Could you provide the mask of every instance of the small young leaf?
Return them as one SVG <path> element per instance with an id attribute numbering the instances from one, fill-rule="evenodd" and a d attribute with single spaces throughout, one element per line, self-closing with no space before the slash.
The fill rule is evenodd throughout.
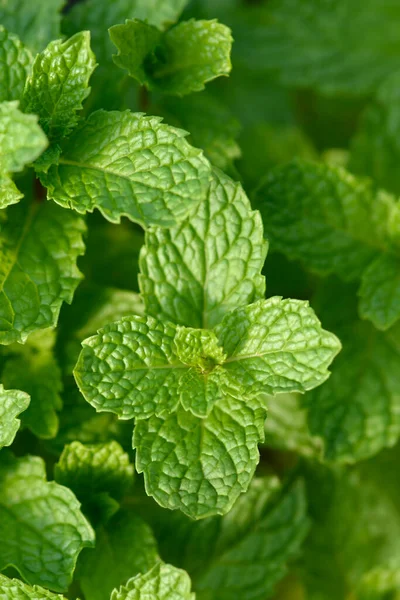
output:
<path id="1" fill-rule="evenodd" d="M 17 36 L 9 32 L 0 24 L 0 80 L 2 83 L 0 90 L 0 102 L 16 100 L 20 100 L 24 89 L 25 83 L 31 67 L 32 57 L 29 51 L 21 42 Z"/>
<path id="2" fill-rule="evenodd" d="M 341 348 L 340 342 L 335 335 L 323 329 L 313 310 L 309 306 L 308 302 L 273 297 L 267 300 L 261 300 L 244 308 L 239 308 L 228 314 L 216 329 L 216 334 L 220 343 L 228 357 L 223 367 L 242 384 L 248 393 L 304 392 L 321 384 L 329 377 L 328 367 Z"/>
<path id="3" fill-rule="evenodd" d="M 15 342 L 25 343 L 28 335 L 34 331 L 56 325 L 62 301 L 71 302 L 73 293 L 82 276 L 76 266 L 76 259 L 83 251 L 82 233 L 86 230 L 83 220 L 72 212 L 64 210 L 52 203 L 32 204 L 24 201 L 7 209 L 7 220 L 0 224 L 0 237 L 2 241 L 0 272 L 0 344 L 9 344 Z"/>
<path id="4" fill-rule="evenodd" d="M 170 226 L 186 217 L 206 195 L 211 175 L 209 165 L 201 151 L 190 146 L 185 139 L 185 132 L 161 123 L 159 118 L 130 113 L 97 111 L 91 115 L 85 124 L 74 132 L 65 144 L 58 164 L 51 167 L 43 180 L 48 189 L 48 196 L 62 206 L 72 208 L 83 214 L 98 208 L 107 219 L 117 224 L 123 215 L 145 226 L 155 225 Z"/>
<path id="5" fill-rule="evenodd" d="M 90 32 L 80 32 L 64 42 L 60 40 L 51 42 L 44 51 L 37 56 L 34 62 L 31 74 L 28 79 L 24 93 L 23 106 L 25 112 L 39 114 L 39 122 L 51 142 L 58 142 L 75 128 L 78 121 L 76 111 L 81 110 L 83 101 L 88 95 L 90 91 L 88 85 L 89 79 L 96 65 L 95 57 L 90 47 Z"/>
<path id="6" fill-rule="evenodd" d="M 2 541 L 0 549 L 0 571 L 9 566 L 14 567 L 28 583 L 42 585 L 56 591 L 63 591 L 67 589 L 71 581 L 77 558 L 82 548 L 94 545 L 94 532 L 80 511 L 79 504 L 71 491 L 55 483 L 46 482 L 45 464 L 39 457 L 14 458 L 11 453 L 3 451 L 0 456 L 0 537 Z"/>
<path id="7" fill-rule="evenodd" d="M 19 191 L 14 182 L 8 175 L 0 173 L 0 209 L 3 209 L 12 204 L 16 204 L 24 195 Z"/>
<path id="8" fill-rule="evenodd" d="M 37 586 L 30 586 L 17 579 L 12 579 L 0 574 L 0 600 L 65 600 L 64 597 Z"/>
<path id="9" fill-rule="evenodd" d="M 207 199 L 200 204 L 196 213 L 183 223 L 167 230 L 156 229 L 146 232 L 145 245 L 141 252 L 139 281 L 148 314 L 180 324 L 206 328 L 216 326 L 225 315 L 238 306 L 245 305 L 263 297 L 265 292 L 265 280 L 261 273 L 267 251 L 267 243 L 263 241 L 263 230 L 259 213 L 251 211 L 250 204 L 241 186 L 219 171 L 215 170 Z"/>
<path id="10" fill-rule="evenodd" d="M 178 20 L 181 13 L 188 3 L 188 0 L 135 0 L 132 15 L 136 18 L 154 25 L 160 29 L 162 29 L 174 23 Z"/>
<path id="11" fill-rule="evenodd" d="M 0 448 L 11 445 L 20 426 L 20 421 L 17 417 L 29 407 L 30 399 L 29 395 L 20 390 L 5 389 L 1 383 L 0 385 Z"/>
<path id="12" fill-rule="evenodd" d="M 118 590 L 114 590 L 111 596 L 111 600 L 145 600 L 150 597 L 153 600 L 195 600 L 195 594 L 191 592 L 191 582 L 187 573 L 170 565 L 159 563 L 146 573 L 135 577 L 129 580 L 126 585 Z"/>
<path id="13" fill-rule="evenodd" d="M 400 317 L 400 257 L 386 253 L 376 259 L 364 272 L 362 278 L 359 293 L 360 298 L 359 307 L 360 316 L 364 319 L 370 320 L 378 329 L 385 330 L 391 327 Z"/>
<path id="14" fill-rule="evenodd" d="M 125 584 L 132 577 L 140 573 L 144 573 L 153 567 L 159 560 L 156 541 L 150 527 L 138 516 L 121 509 L 107 524 L 99 527 L 96 531 L 96 545 L 94 549 L 86 550 L 81 554 L 79 569 L 79 582 L 86 600 L 109 600 L 113 589 Z"/>
<path id="15" fill-rule="evenodd" d="M 222 75 L 228 75 L 231 69 L 230 55 L 232 40 L 230 29 L 216 21 L 200 21 L 192 20 L 180 23 L 166 32 L 163 36 L 155 27 L 136 20 L 127 20 L 124 25 L 116 25 L 109 29 L 111 40 L 118 49 L 118 54 L 113 57 L 118 66 L 128 71 L 129 75 L 148 87 L 166 93 L 181 96 L 204 89 L 206 83 Z"/>

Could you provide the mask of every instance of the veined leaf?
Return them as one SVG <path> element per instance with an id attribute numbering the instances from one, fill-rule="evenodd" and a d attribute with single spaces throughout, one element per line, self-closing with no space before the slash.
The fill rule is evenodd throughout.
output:
<path id="1" fill-rule="evenodd" d="M 64 597 L 37 586 L 30 586 L 17 579 L 12 579 L 0 574 L 0 600 L 65 600 Z"/>
<path id="2" fill-rule="evenodd" d="M 211 175 L 209 166 L 201 151 L 190 146 L 185 139 L 185 132 L 161 123 L 159 118 L 129 113 L 97 111 L 91 115 L 85 124 L 74 132 L 65 144 L 58 165 L 52 165 L 42 182 L 48 187 L 48 196 L 62 206 L 72 208 L 81 213 L 91 212 L 97 207 L 107 219 L 117 224 L 123 215 L 145 226 L 155 225 L 170 226 L 187 216 L 206 195 Z"/>
<path id="3" fill-rule="evenodd" d="M 52 203 L 35 204 L 24 201 L 7 209 L 7 219 L 0 224 L 1 257 L 0 276 L 0 343 L 7 344 L 26 341 L 28 335 L 34 331 L 55 325 L 63 301 L 71 302 L 73 293 L 81 278 L 80 273 L 76 266 L 76 259 L 83 251 L 82 233 L 86 230 L 83 220 L 72 212 L 63 210 Z"/>
<path id="4" fill-rule="evenodd" d="M 245 305 L 263 297 L 265 292 L 265 280 L 261 273 L 267 251 L 267 243 L 263 241 L 263 231 L 259 213 L 251 211 L 250 204 L 241 186 L 219 171 L 215 170 L 207 198 L 200 204 L 196 214 L 178 226 L 168 229 L 156 229 L 146 232 L 145 244 L 141 252 L 139 281 L 148 314 L 180 324 L 206 328 L 216 326 L 228 312 L 238 306 Z"/>
<path id="5" fill-rule="evenodd" d="M 11 445 L 20 426 L 20 421 L 17 417 L 29 407 L 30 399 L 29 395 L 20 390 L 5 389 L 1 383 L 0 385 L 0 448 Z"/>
<path id="6" fill-rule="evenodd" d="M 364 272 L 362 278 L 359 293 L 360 299 L 359 306 L 360 316 L 371 321 L 378 329 L 385 330 L 391 327 L 400 317 L 400 257 L 393 254 L 385 253 L 376 259 Z"/>
<path id="7" fill-rule="evenodd" d="M 20 100 L 22 95 L 27 77 L 29 73 L 32 61 L 32 57 L 29 51 L 22 43 L 17 36 L 9 32 L 0 24 L 0 79 L 2 83 L 0 91 L 0 102 Z"/>
<path id="8" fill-rule="evenodd" d="M 163 34 L 153 26 L 137 20 L 127 20 L 124 25 L 116 25 L 110 28 L 110 38 L 118 50 L 118 54 L 113 56 L 115 64 L 120 67 L 127 70 L 129 75 L 148 87 L 166 93 L 181 96 L 204 89 L 205 83 L 222 75 L 228 75 L 231 69 L 230 55 L 232 40 L 230 29 L 216 21 L 200 21 L 192 20 L 180 23 Z"/>
<path id="9" fill-rule="evenodd" d="M 146 600 L 146 598 L 151 598 L 155 600 L 195 600 L 195 594 L 191 592 L 191 582 L 189 576 L 185 572 L 170 565 L 160 563 L 144 574 L 139 575 L 129 580 L 125 586 L 113 592 L 111 596 L 111 600 Z"/>
<path id="10" fill-rule="evenodd" d="M 9 566 L 14 567 L 28 583 L 42 585 L 56 591 L 63 591 L 68 588 L 78 555 L 83 547 L 94 545 L 94 532 L 80 511 L 79 504 L 71 491 L 57 484 L 46 482 L 45 465 L 41 458 L 34 457 L 14 458 L 10 453 L 3 451 L 0 458 L 0 537 L 2 541 L 0 549 L 0 571 Z"/>

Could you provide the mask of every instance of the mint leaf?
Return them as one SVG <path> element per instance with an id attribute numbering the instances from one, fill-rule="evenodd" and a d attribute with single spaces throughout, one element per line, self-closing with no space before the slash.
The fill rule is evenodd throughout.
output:
<path id="1" fill-rule="evenodd" d="M 133 441 L 136 452 L 136 469 L 144 474 L 147 494 L 153 496 L 160 505 L 173 510 L 178 509 L 195 519 L 228 512 L 239 495 L 247 489 L 259 459 L 257 444 L 263 437 L 263 427 L 265 411 L 260 400 L 246 399 L 241 388 L 228 381 L 221 389 L 221 397 L 206 418 L 202 419 L 181 408 L 170 414 L 165 414 L 136 422 Z"/>
<path id="2" fill-rule="evenodd" d="M 54 594 L 43 588 L 36 586 L 30 586 L 17 579 L 12 579 L 0 574 L 0 600 L 65 600 L 62 596 Z"/>
<path id="3" fill-rule="evenodd" d="M 127 70 L 129 75 L 148 87 L 162 92 L 181 96 L 204 89 L 206 83 L 222 75 L 228 75 L 231 69 L 230 55 L 232 40 L 230 29 L 216 21 L 200 21 L 192 20 L 180 23 L 166 32 L 163 36 L 152 26 L 136 20 L 127 20 L 124 25 L 116 25 L 110 28 L 110 38 L 118 50 L 118 54 L 113 56 L 115 64 L 120 67 Z"/>
<path id="4" fill-rule="evenodd" d="M 81 278 L 80 274 L 76 266 L 76 259 L 83 251 L 82 235 L 85 230 L 84 222 L 72 212 L 63 210 L 52 203 L 35 204 L 24 201 L 7 209 L 7 220 L 0 224 L 0 233 L 2 240 L 0 279 L 0 344 L 7 344 L 17 342 L 24 343 L 30 333 L 56 324 L 61 306 L 63 301 L 71 302 L 73 293 Z"/>
<path id="5" fill-rule="evenodd" d="M 146 240 L 140 256 L 140 285 L 148 313 L 158 318 L 194 327 L 212 327 L 219 323 L 225 315 L 238 306 L 244 305 L 264 297 L 265 280 L 261 273 L 268 246 L 263 240 L 263 231 L 259 213 L 251 211 L 249 202 L 241 186 L 219 171 L 214 171 L 213 179 L 206 200 L 200 204 L 196 213 L 185 222 L 169 230 L 154 229 L 146 232 Z"/>
<path id="6" fill-rule="evenodd" d="M 17 34 L 24 44 L 35 53 L 41 51 L 52 39 L 60 37 L 60 12 L 65 0 L 38 0 L 34 3 L 29 0 L 2 0 L 0 7 L 0 23 L 10 32 Z"/>
<path id="7" fill-rule="evenodd" d="M 362 277 L 359 293 L 360 298 L 359 309 L 361 318 L 370 320 L 378 329 L 385 330 L 391 327 L 400 317 L 400 257 L 386 253 L 377 258 L 365 271 Z"/>
<path id="8" fill-rule="evenodd" d="M 22 391 L 9 389 L 4 389 L 4 385 L 0 384 L 0 448 L 11 445 L 20 426 L 20 421 L 17 417 L 29 407 L 30 399 L 29 395 Z"/>
<path id="9" fill-rule="evenodd" d="M 181 13 L 188 3 L 188 0 L 135 0 L 132 15 L 136 18 L 154 25 L 160 29 L 162 29 L 174 23 L 178 20 Z"/>
<path id="10" fill-rule="evenodd" d="M 42 585 L 56 591 L 66 590 L 70 583 L 77 558 L 82 547 L 94 545 L 94 534 L 89 524 L 79 510 L 79 504 L 71 491 L 54 483 L 46 483 L 45 465 L 41 458 L 35 457 L 15 458 L 10 454 L 3 451 L 0 460 L 0 536 L 2 543 L 0 550 L 0 571 L 9 566 L 14 567 L 28 583 Z"/>
<path id="11" fill-rule="evenodd" d="M 322 329 L 320 322 L 307 302 L 295 300 L 283 300 L 278 297 L 262 300 L 243 308 L 239 308 L 228 314 L 216 329 L 218 340 L 228 357 L 223 367 L 243 385 L 247 393 L 255 393 L 304 392 L 321 384 L 329 377 L 328 366 L 341 348 L 340 342 L 335 335 Z"/>
<path id="12" fill-rule="evenodd" d="M 0 91 L 0 102 L 16 100 L 20 100 L 23 92 L 26 80 L 30 70 L 32 59 L 30 52 L 21 42 L 17 36 L 8 32 L 1 24 L 0 29 L 0 77 L 2 84 Z"/>
<path id="13" fill-rule="evenodd" d="M 63 387 L 61 377 L 61 371 L 53 352 L 55 338 L 53 330 L 45 330 L 30 335 L 28 340 L 24 345 L 18 344 L 11 345 L 7 349 L 6 361 L 2 374 L 2 379 L 7 387 L 13 387 L 17 385 L 31 396 L 31 403 L 23 416 L 23 425 L 29 427 L 34 434 L 42 438 L 54 438 L 58 431 L 59 424 L 58 413 L 62 407 L 61 392 Z"/>
<path id="14" fill-rule="evenodd" d="M 23 104 L 25 112 L 39 114 L 39 122 L 51 142 L 57 142 L 67 135 L 77 126 L 78 118 L 75 112 L 82 109 L 82 103 L 91 90 L 88 86 L 89 79 L 96 65 L 95 58 L 90 46 L 90 32 L 80 32 L 64 42 L 60 40 L 51 42 L 43 52 L 37 55 L 32 68 L 32 72 L 28 79 L 24 93 Z"/>
<path id="15" fill-rule="evenodd" d="M 111 600 L 145 600 L 150 597 L 156 600 L 195 600 L 195 594 L 191 593 L 191 582 L 189 576 L 185 572 L 170 565 L 160 563 L 144 574 L 135 577 L 129 580 L 125 586 L 113 592 L 111 596 Z"/>
<path id="16" fill-rule="evenodd" d="M 24 196 L 18 189 L 12 179 L 7 175 L 0 173 L 0 209 L 6 208 L 8 206 L 16 203 Z"/>
<path id="17" fill-rule="evenodd" d="M 255 204 L 262 214 L 266 235 L 276 251 L 284 252 L 287 256 L 303 261 L 307 267 L 323 275 L 334 273 L 348 281 L 360 277 L 367 266 L 381 253 L 399 242 L 400 206 L 393 197 L 382 191 L 376 192 L 370 181 L 358 180 L 341 168 L 297 160 L 277 169 L 270 174 L 256 192 Z"/>
<path id="18" fill-rule="evenodd" d="M 323 438 L 325 460 L 352 463 L 366 458 L 375 454 L 383 448 L 394 445 L 400 436 L 399 402 L 398 391 L 400 383 L 400 376 L 398 367 L 400 352 L 398 340 L 398 326 L 385 333 L 379 332 L 369 324 L 357 321 L 353 323 L 345 321 L 339 330 L 343 344 L 343 350 L 335 363 L 335 368 L 329 381 L 318 390 L 315 390 L 305 397 L 309 412 L 309 424 L 311 432 Z"/>
<path id="19" fill-rule="evenodd" d="M 144 573 L 153 567 L 159 560 L 156 541 L 150 528 L 139 516 L 122 510 L 112 517 L 109 522 L 96 530 L 96 545 L 94 549 L 86 550 L 81 554 L 79 569 L 79 582 L 86 600 L 108 600 L 113 589 L 125 584 L 130 578 L 140 573 Z"/>
<path id="20" fill-rule="evenodd" d="M 97 207 L 108 220 L 117 224 L 123 215 L 145 226 L 156 225 L 169 226 L 184 218 L 206 194 L 210 177 L 209 165 L 200 151 L 191 147 L 186 141 L 184 132 L 162 124 L 158 117 L 147 117 L 140 114 L 98 111 L 92 114 L 83 126 L 76 130 L 65 144 L 58 164 L 51 167 L 43 180 L 48 189 L 48 197 L 65 207 L 73 208 L 80 213 L 91 212 Z"/>

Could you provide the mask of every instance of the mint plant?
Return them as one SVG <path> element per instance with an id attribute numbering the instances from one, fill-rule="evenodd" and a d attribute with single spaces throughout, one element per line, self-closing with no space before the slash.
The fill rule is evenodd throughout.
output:
<path id="1" fill-rule="evenodd" d="M 393 2 L 364 1 L 230 0 L 106 0 L 53 1 L 3 0 L 0 4 L 0 600 L 267 600 L 394 600 L 400 596 L 400 514 L 397 475 L 400 429 L 400 212 L 398 198 L 398 145 L 399 9 Z"/>

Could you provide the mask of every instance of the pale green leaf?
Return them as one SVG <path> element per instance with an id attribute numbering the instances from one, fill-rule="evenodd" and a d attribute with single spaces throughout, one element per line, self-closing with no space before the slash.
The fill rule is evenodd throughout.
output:
<path id="1" fill-rule="evenodd" d="M 399 393 L 400 379 L 399 362 L 400 358 L 399 331 L 397 326 L 385 333 L 378 331 L 369 324 L 358 321 L 351 323 L 344 322 L 339 332 L 343 343 L 343 350 L 336 362 L 330 379 L 322 387 L 305 396 L 309 413 L 309 426 L 312 434 L 320 436 L 324 443 L 324 455 L 327 460 L 348 463 L 359 461 L 375 454 L 385 447 L 394 446 L 400 435 L 400 400 Z"/>
<path id="2" fill-rule="evenodd" d="M 153 26 L 134 20 L 127 20 L 124 25 L 115 25 L 110 30 L 110 38 L 118 50 L 118 54 L 113 56 L 115 63 L 120 67 L 127 70 L 129 75 L 148 87 L 162 92 L 181 96 L 204 89 L 206 83 L 222 75 L 228 75 L 231 69 L 230 55 L 232 42 L 231 29 L 215 21 L 199 21 L 193 20 L 182 22 L 169 30 L 161 37 Z"/>
<path id="3" fill-rule="evenodd" d="M 2 173 L 22 171 L 26 164 L 32 162 L 40 155 L 47 145 L 47 138 L 39 126 L 37 116 L 23 114 L 18 108 L 18 102 L 15 101 L 11 102 L 4 102 L 0 104 L 0 172 Z"/>
<path id="4" fill-rule="evenodd" d="M 360 316 L 371 321 L 378 329 L 385 330 L 391 327 L 400 317 L 400 257 L 386 253 L 376 259 L 364 272 L 362 278 L 359 293 L 360 299 L 359 306 Z"/>
<path id="5" fill-rule="evenodd" d="M 0 102 L 16 100 L 20 100 L 24 89 L 25 83 L 31 67 L 32 57 L 29 51 L 21 42 L 17 36 L 9 32 L 0 24 L 0 80 L 2 83 L 0 90 Z"/>
<path id="6" fill-rule="evenodd" d="M 265 411 L 260 401 L 253 399 L 244 399 L 243 389 L 227 381 L 221 390 L 222 396 L 205 419 L 201 419 L 180 407 L 173 413 L 136 421 L 133 442 L 136 452 L 136 469 L 144 474 L 147 495 L 153 496 L 160 505 L 173 510 L 178 509 L 195 519 L 228 512 L 240 494 L 246 490 L 253 476 L 259 457 L 257 446 L 263 435 Z"/>
<path id="7" fill-rule="evenodd" d="M 61 393 L 62 389 L 61 371 L 53 351 L 55 336 L 53 330 L 45 330 L 31 334 L 24 345 L 15 344 L 8 347 L 5 365 L 2 374 L 2 380 L 7 387 L 18 387 L 31 396 L 31 402 L 22 419 L 23 425 L 29 428 L 37 436 L 43 438 L 54 438 L 58 431 L 59 424 L 58 413 L 62 407 Z"/>
<path id="8" fill-rule="evenodd" d="M 62 0 L 27 0 L 1 0 L 0 5 L 0 23 L 10 32 L 17 34 L 24 44 L 35 53 L 39 52 L 51 41 L 60 37 L 60 31 L 61 9 L 66 1 Z"/>
<path id="9" fill-rule="evenodd" d="M 21 391 L 13 389 L 4 389 L 4 385 L 0 384 L 0 448 L 11 445 L 20 426 L 20 421 L 17 417 L 29 407 L 30 399 L 29 395 Z"/>
<path id="10" fill-rule="evenodd" d="M 80 213 L 91 212 L 97 207 L 110 222 L 119 222 L 123 215 L 143 225 L 157 225 L 170 226 L 186 217 L 205 196 L 211 175 L 208 163 L 200 151 L 190 146 L 185 139 L 185 133 L 160 122 L 160 118 L 144 116 L 140 114 L 98 111 L 90 116 L 86 123 L 74 132 L 64 146 L 58 165 L 53 165 L 43 181 L 48 188 L 48 196 L 62 206 L 73 208 Z"/>
<path id="11" fill-rule="evenodd" d="M 111 596 L 111 600 L 147 600 L 148 597 L 154 600 L 195 600 L 195 594 L 191 592 L 191 582 L 187 573 L 171 565 L 160 563 L 144 574 L 138 575 L 127 582 L 126 586 L 114 591 Z"/>
<path id="12" fill-rule="evenodd" d="M 242 384 L 247 393 L 255 393 L 304 392 L 321 384 L 329 377 L 328 367 L 341 348 L 340 342 L 335 335 L 323 329 L 320 322 L 307 302 L 287 299 L 283 300 L 279 297 L 273 297 L 267 300 L 261 300 L 246 307 L 236 309 L 225 317 L 221 324 L 215 330 L 220 343 L 228 357 L 223 367 Z"/>
<path id="13" fill-rule="evenodd" d="M 157 543 L 149 526 L 138 516 L 122 510 L 117 513 L 107 524 L 100 527 L 96 530 L 96 548 L 84 551 L 80 559 L 79 572 L 79 582 L 86 600 L 108 600 L 113 589 L 125 584 L 129 579 L 139 573 L 143 573 L 151 569 L 158 560 Z"/>
<path id="14" fill-rule="evenodd" d="M 55 483 L 46 482 L 45 465 L 41 458 L 33 457 L 15 458 L 9 453 L 3 451 L 0 458 L 0 537 L 2 541 L 0 549 L 0 571 L 9 566 L 14 567 L 28 583 L 42 585 L 56 591 L 63 591 L 67 589 L 71 581 L 77 558 L 82 548 L 94 545 L 94 532 L 80 511 L 79 504 L 71 491 Z"/>
<path id="15" fill-rule="evenodd" d="M 36 56 L 24 93 L 23 106 L 25 112 L 38 114 L 39 122 L 51 142 L 57 142 L 67 135 L 76 127 L 78 120 L 76 112 L 82 109 L 82 102 L 88 95 L 90 91 L 88 85 L 90 77 L 96 65 L 95 57 L 90 47 L 90 32 L 81 32 L 64 41 L 59 40 L 51 42 L 43 52 Z"/>
<path id="16" fill-rule="evenodd" d="M 0 574 L 0 600 L 65 600 L 63 596 L 57 595 L 43 588 L 36 586 L 30 586 L 17 579 L 12 579 Z"/>
<path id="17" fill-rule="evenodd" d="M 12 204 L 16 204 L 24 195 L 19 191 L 14 182 L 8 175 L 0 173 L 0 209 L 3 209 Z"/>
<path id="18" fill-rule="evenodd" d="M 141 273 L 139 280 L 147 312 L 155 317 L 194 327 L 212 327 L 219 323 L 225 315 L 238 306 L 245 305 L 263 297 L 265 292 L 265 280 L 261 273 L 267 251 L 267 245 L 263 240 L 263 230 L 259 213 L 251 211 L 250 204 L 241 186 L 219 171 L 215 171 L 207 199 L 199 205 L 195 214 L 185 222 L 167 230 L 156 229 L 146 232 L 146 241 L 141 253 L 140 263 Z"/>
<path id="19" fill-rule="evenodd" d="M 393 197 L 382 191 L 376 191 L 371 182 L 357 179 L 341 168 L 297 160 L 274 170 L 261 184 L 255 195 L 255 205 L 260 211 L 264 219 L 265 234 L 274 250 L 282 252 L 291 258 L 299 259 L 309 268 L 321 274 L 335 273 L 345 280 L 358 278 L 375 257 L 396 243 L 398 245 L 400 226 L 400 206 Z"/>
<path id="20" fill-rule="evenodd" d="M 25 341 L 28 335 L 34 331 L 55 325 L 63 301 L 71 302 L 73 293 L 82 276 L 76 266 L 76 259 L 84 250 L 82 235 L 85 230 L 85 225 L 81 218 L 70 211 L 66 211 L 52 203 L 47 202 L 34 204 L 23 201 L 7 209 L 7 219 L 0 224 L 0 237 L 2 244 L 0 267 L 0 343 L 5 344 Z"/>

